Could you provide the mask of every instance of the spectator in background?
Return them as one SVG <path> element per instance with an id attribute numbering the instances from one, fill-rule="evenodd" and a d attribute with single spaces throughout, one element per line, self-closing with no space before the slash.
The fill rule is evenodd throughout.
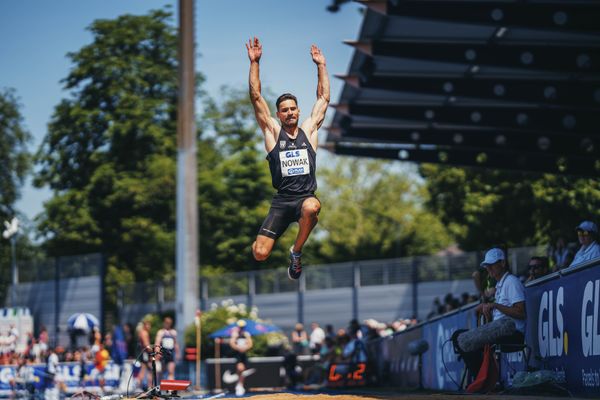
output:
<path id="1" fill-rule="evenodd" d="M 549 269 L 549 263 L 547 257 L 534 256 L 529 260 L 528 267 L 528 276 L 524 283 L 526 283 L 539 278 L 546 275 L 550 272 Z"/>
<path id="2" fill-rule="evenodd" d="M 94 368 L 92 376 L 98 380 L 99 386 L 101 391 L 104 392 L 105 376 L 106 368 L 110 359 L 110 356 L 107 348 L 111 348 L 113 344 L 112 341 L 112 334 L 106 334 L 104 340 L 99 343 L 96 351 L 94 355 Z"/>
<path id="3" fill-rule="evenodd" d="M 34 398 L 33 394 L 35 390 L 34 384 L 36 377 L 33 369 L 30 365 L 28 358 L 24 356 L 18 358 L 14 376 L 10 381 L 10 385 L 12 390 L 11 398 L 17 398 L 18 396 L 17 391 L 25 389 L 28 392 L 29 396 L 28 398 Z"/>
<path id="4" fill-rule="evenodd" d="M 572 262 L 573 258 L 573 254 L 569 248 L 567 247 L 563 238 L 559 236 L 554 247 L 550 247 L 549 252 L 549 257 L 552 262 L 554 271 L 556 271 L 566 267 Z"/>
<path id="5" fill-rule="evenodd" d="M 334 329 L 333 325 L 329 324 L 328 323 L 325 327 L 325 333 L 326 337 L 335 340 L 336 334 L 334 331 Z"/>
<path id="6" fill-rule="evenodd" d="M 600 245 L 597 241 L 598 233 L 598 228 L 596 224 L 590 221 L 582 221 L 576 228 L 579 242 L 581 246 L 577 252 L 572 262 L 569 266 L 572 266 L 600 257 Z"/>
<path id="7" fill-rule="evenodd" d="M 131 323 L 128 322 L 123 325 L 123 332 L 126 344 L 127 350 L 127 358 L 133 358 L 137 356 L 136 351 L 136 342 L 134 333 L 134 329 Z"/>
<path id="8" fill-rule="evenodd" d="M 324 341 L 325 337 L 325 333 L 321 327 L 315 321 L 311 325 L 311 331 L 309 343 L 310 350 L 312 354 L 318 354 Z"/>
<path id="9" fill-rule="evenodd" d="M 173 327 L 173 319 L 168 316 L 163 319 L 163 328 L 158 331 L 156 335 L 155 342 L 155 346 L 161 346 L 164 351 L 162 355 L 162 359 L 161 361 L 162 365 L 167 367 L 168 373 L 168 379 L 174 379 L 175 375 L 175 364 L 177 355 L 179 351 L 179 347 L 177 341 L 177 332 Z"/>
<path id="10" fill-rule="evenodd" d="M 111 358 L 115 364 L 119 366 L 119 374 L 121 375 L 123 371 L 123 366 L 128 354 L 127 345 L 122 327 L 118 325 L 113 328 L 112 341 L 112 346 L 108 347 L 110 354 Z"/>
<path id="11" fill-rule="evenodd" d="M 477 297 L 473 296 L 467 292 L 463 292 L 461 295 L 460 304 L 461 308 L 463 306 L 471 303 L 477 301 Z"/>
<path id="12" fill-rule="evenodd" d="M 321 349 L 320 354 L 320 359 L 324 372 L 325 378 L 331 364 L 334 360 L 336 355 L 335 347 L 336 347 L 335 339 L 331 337 L 327 336 Z"/>
<path id="13" fill-rule="evenodd" d="M 19 332 L 15 325 L 11 322 L 10 327 L 8 333 L 7 346 L 7 350 L 11 358 L 12 359 L 16 351 L 16 349 L 19 337 Z"/>
<path id="14" fill-rule="evenodd" d="M 433 302 L 431 311 L 430 312 L 427 316 L 427 320 L 428 319 L 432 318 L 440 314 L 440 309 L 442 306 L 439 297 L 436 297 Z"/>
<path id="15" fill-rule="evenodd" d="M 361 325 L 358 321 L 357 319 L 352 319 L 349 323 L 348 330 L 347 328 L 347 333 L 351 336 L 357 335 L 355 336 L 361 340 L 366 332 L 366 326 L 365 328 L 365 332 L 363 332 Z"/>
<path id="16" fill-rule="evenodd" d="M 292 347 L 295 354 L 297 355 L 306 354 L 309 342 L 307 333 L 304 329 L 303 324 L 297 323 L 294 330 L 291 334 Z"/>
<path id="17" fill-rule="evenodd" d="M 522 282 L 506 269 L 505 254 L 500 248 L 492 248 L 486 254 L 484 260 L 481 264 L 496 281 L 495 301 L 490 303 L 482 303 L 477 306 L 476 311 L 484 315 L 490 322 L 468 331 L 457 330 L 452 336 L 453 345 L 460 353 L 472 376 L 476 377 L 482 362 L 482 348 L 487 344 L 509 343 L 514 344 L 524 342 L 525 321 L 526 317 L 525 302 L 525 291 Z"/>
<path id="18" fill-rule="evenodd" d="M 79 371 L 79 387 L 85 387 L 85 382 L 87 374 L 87 361 L 89 356 L 88 347 L 84 347 L 79 349 L 74 352 L 74 358 L 73 356 L 74 361 L 78 363 L 80 368 Z"/>
<path id="19" fill-rule="evenodd" d="M 141 362 L 140 370 L 137 377 L 138 387 L 140 388 L 144 388 L 144 383 L 149 384 L 151 378 L 147 379 L 146 375 L 150 376 L 151 368 L 149 353 L 145 350 L 150 349 L 150 334 L 151 324 L 150 319 L 146 318 L 138 325 L 137 333 L 138 341 L 139 352 L 141 353 L 141 357 L 140 364 Z"/>
<path id="20" fill-rule="evenodd" d="M 444 299 L 444 313 L 452 311 L 458 309 L 460 304 L 459 303 L 458 299 L 454 298 L 453 294 L 451 293 L 447 293 Z"/>
<path id="21" fill-rule="evenodd" d="M 90 335 L 90 350 L 92 354 L 93 357 L 100 348 L 102 343 L 102 334 L 100 331 L 99 327 L 94 327 L 91 332 Z"/>
<path id="22" fill-rule="evenodd" d="M 39 353 L 42 355 L 46 354 L 46 353 L 49 348 L 49 338 L 48 333 L 46 328 L 43 324 L 40 329 L 40 332 L 38 337 Z"/>
<path id="23" fill-rule="evenodd" d="M 47 348 L 45 352 L 46 360 L 46 365 L 44 373 L 44 398 L 58 399 L 58 390 L 55 384 L 56 380 L 55 380 L 58 370 L 59 358 L 55 351 L 51 348 Z"/>
<path id="24" fill-rule="evenodd" d="M 246 322 L 240 319 L 237 323 L 237 329 L 232 330 L 232 335 L 230 339 L 230 347 L 234 352 L 234 356 L 237 360 L 236 365 L 236 369 L 238 377 L 238 382 L 236 385 L 235 390 L 236 396 L 241 396 L 245 394 L 244 379 L 244 375 L 243 373 L 246 369 L 248 361 L 247 357 L 247 353 L 253 346 L 253 342 L 250 334 L 245 330 Z"/>
<path id="25" fill-rule="evenodd" d="M 367 356 L 366 349 L 362 340 L 358 338 L 357 334 L 361 330 L 354 330 L 350 332 L 350 336 L 348 341 L 345 345 L 343 349 L 342 355 L 343 359 L 351 364 L 363 363 L 367 361 Z"/>

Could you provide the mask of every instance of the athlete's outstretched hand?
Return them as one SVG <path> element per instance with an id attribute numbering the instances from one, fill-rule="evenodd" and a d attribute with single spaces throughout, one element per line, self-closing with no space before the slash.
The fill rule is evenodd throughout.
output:
<path id="1" fill-rule="evenodd" d="M 248 56 L 250 60 L 250 62 L 259 61 L 262 55 L 262 45 L 257 37 L 252 38 L 254 39 L 249 39 L 248 44 L 247 42 L 246 47 L 248 51 Z"/>
<path id="2" fill-rule="evenodd" d="M 315 44 L 311 45 L 311 50 L 310 50 L 313 62 L 318 65 L 321 64 L 325 64 L 325 58 L 321 51 Z"/>

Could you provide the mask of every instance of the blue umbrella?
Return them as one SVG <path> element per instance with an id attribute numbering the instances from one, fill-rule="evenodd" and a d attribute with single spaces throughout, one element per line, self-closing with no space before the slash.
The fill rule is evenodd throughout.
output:
<path id="1" fill-rule="evenodd" d="M 95 327 L 99 327 L 99 322 L 97 318 L 93 315 L 89 313 L 75 313 L 68 318 L 67 322 L 67 326 L 69 330 L 79 330 L 87 333 L 88 332 Z"/>
<path id="2" fill-rule="evenodd" d="M 244 328 L 250 335 L 254 336 L 267 333 L 281 331 L 277 326 L 266 324 L 252 320 L 246 319 L 241 319 L 246 323 Z M 224 327 L 210 334 L 210 338 L 216 338 L 231 337 L 232 331 L 238 327 L 238 322 L 235 322 Z"/>

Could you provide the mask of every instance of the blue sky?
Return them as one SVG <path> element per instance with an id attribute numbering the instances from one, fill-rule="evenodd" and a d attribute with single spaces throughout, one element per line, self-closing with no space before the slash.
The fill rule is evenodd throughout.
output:
<path id="1" fill-rule="evenodd" d="M 316 68 L 311 60 L 309 50 L 312 43 L 317 44 L 325 54 L 332 83 L 332 102 L 336 102 L 343 84 L 332 74 L 345 74 L 352 55 L 352 49 L 341 41 L 357 38 L 362 18 L 359 4 L 348 3 L 336 14 L 325 11 L 331 0 L 195 0 L 197 67 L 206 77 L 205 89 L 216 98 L 222 85 L 247 87 L 248 61 L 244 43 L 252 36 L 258 36 L 263 43 L 263 57 L 261 63 L 262 88 L 269 88 L 275 93 L 291 92 L 297 95 L 300 107 L 305 116 L 312 106 L 315 97 L 316 81 Z M 46 133 L 46 126 L 55 107 L 61 99 L 70 95 L 62 89 L 60 80 L 66 77 L 72 65 L 65 54 L 78 50 L 93 39 L 86 29 L 96 18 L 113 18 L 125 14 L 143 14 L 149 10 L 171 5 L 176 16 L 178 2 L 173 0 L 21 0 L 17 1 L 1 0 L 0 5 L 0 88 L 14 88 L 19 99 L 25 125 L 33 136 L 31 151 L 35 151 Z M 43 210 L 43 202 L 52 194 L 46 189 L 34 189 L 27 183 L 16 207 L 30 219 Z"/>

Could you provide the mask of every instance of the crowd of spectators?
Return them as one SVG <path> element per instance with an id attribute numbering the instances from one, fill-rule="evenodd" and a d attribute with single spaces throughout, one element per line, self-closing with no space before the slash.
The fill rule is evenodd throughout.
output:
<path id="1" fill-rule="evenodd" d="M 547 255 L 538 255 L 531 257 L 523 273 L 518 278 L 525 284 L 553 272 L 585 262 L 600 257 L 600 245 L 598 241 L 598 228 L 596 224 L 590 221 L 583 221 L 576 228 L 578 243 L 566 243 L 564 237 L 559 237 L 553 246 L 548 246 Z M 489 276 L 486 270 L 478 268 L 472 275 L 473 281 L 478 294 L 474 295 L 465 292 L 458 298 L 451 293 L 446 294 L 442 301 L 439 297 L 434 298 L 432 309 L 427 316 L 427 320 L 446 313 L 470 303 L 481 300 L 485 302 L 494 300 L 496 280 Z M 507 267 L 510 271 L 508 251 L 505 245 L 494 245 L 490 248 L 501 248 L 507 255 L 505 262 Z"/>
<path id="2" fill-rule="evenodd" d="M 447 293 L 444 297 L 443 303 L 438 296 L 434 299 L 431 310 L 427 316 L 427 320 L 447 313 L 458 309 L 463 306 L 471 303 L 478 300 L 478 296 L 471 294 L 467 292 L 463 292 L 460 297 L 456 297 L 451 293 Z"/>
<path id="3" fill-rule="evenodd" d="M 33 381 L 42 380 L 44 390 L 57 390 L 62 384 L 56 375 L 59 363 L 64 362 L 79 363 L 79 387 L 84 388 L 98 384 L 101 391 L 104 391 L 104 375 L 110 360 L 121 366 L 126 359 L 134 359 L 140 351 L 140 346 L 139 342 L 142 331 L 150 328 L 148 319 L 140 322 L 135 330 L 130 323 L 115 327 L 103 336 L 97 326 L 86 332 L 79 330 L 70 331 L 70 346 L 50 346 L 48 330 L 42 325 L 38 335 L 28 334 L 26 347 L 17 351 L 20 332 L 12 326 L 10 330 L 0 334 L 0 349 L 1 353 L 0 362 L 5 365 L 15 365 L 16 369 L 14 377 L 11 382 L 14 389 L 27 389 L 33 393 Z M 168 347 L 169 338 L 173 342 L 172 320 L 167 317 L 163 329 L 159 330 L 156 340 L 164 348 Z M 149 369 L 142 360 L 141 364 L 134 367 L 135 380 L 143 389 L 151 384 L 150 377 L 140 373 L 144 369 Z M 27 368 L 35 364 L 45 365 L 43 372 L 39 370 L 34 374 L 32 368 Z M 164 369 L 172 375 L 172 368 Z"/>
<path id="4" fill-rule="evenodd" d="M 412 326 L 417 325 L 417 319 L 413 317 L 414 318 L 400 319 L 390 322 L 380 322 L 372 318 L 364 320 L 362 324 L 355 319 L 351 320 L 348 327 L 335 330 L 332 324 L 327 324 L 323 330 L 317 322 L 312 322 L 310 333 L 306 331 L 303 324 L 297 323 L 290 336 L 291 349 L 294 354 L 299 355 L 322 354 L 322 349 L 337 349 L 337 353 L 340 353 L 343 344 L 347 343 L 350 336 L 355 333 L 358 338 L 364 341 L 389 336 L 397 332 L 401 332 Z"/>
<path id="5" fill-rule="evenodd" d="M 305 330 L 303 324 L 297 323 L 290 336 L 291 347 L 284 355 L 284 363 L 287 379 L 286 386 L 293 387 L 300 381 L 309 385 L 320 385 L 324 383 L 330 365 L 340 363 L 353 364 L 367 362 L 366 343 L 371 340 L 392 335 L 397 332 L 401 332 L 417 324 L 417 318 L 406 318 L 388 322 L 380 322 L 374 319 L 366 319 L 361 323 L 355 319 L 351 320 L 347 327 L 335 329 L 332 324 L 327 324 L 324 329 L 316 322 L 311 323 L 310 333 Z M 304 355 L 319 355 L 319 360 L 316 365 L 301 376 L 297 364 L 297 357 Z"/>

